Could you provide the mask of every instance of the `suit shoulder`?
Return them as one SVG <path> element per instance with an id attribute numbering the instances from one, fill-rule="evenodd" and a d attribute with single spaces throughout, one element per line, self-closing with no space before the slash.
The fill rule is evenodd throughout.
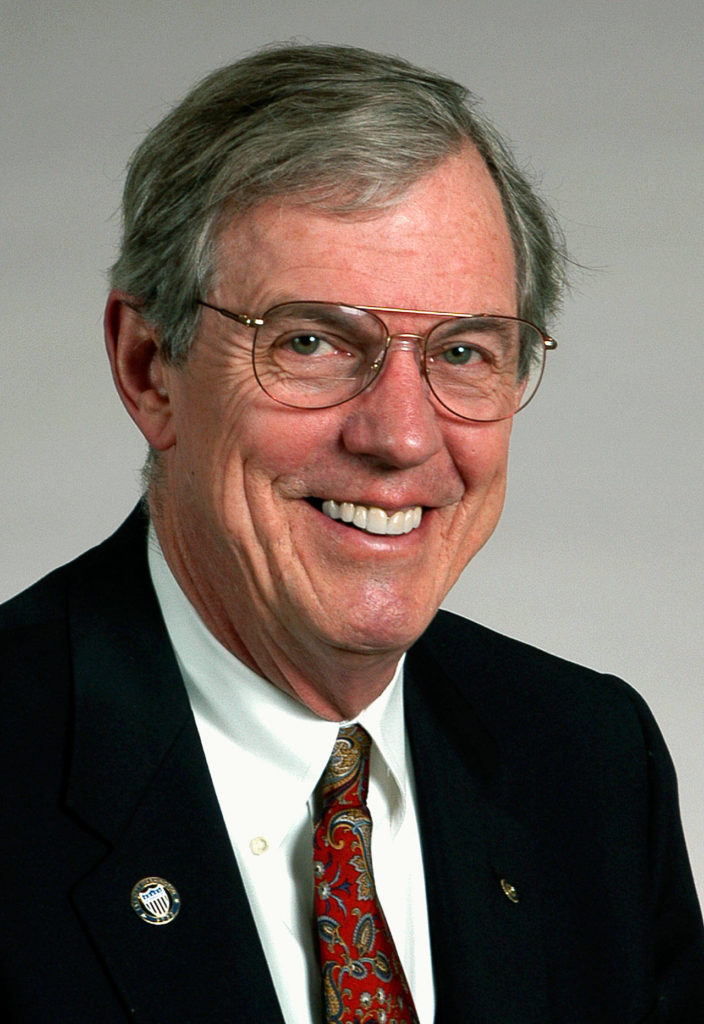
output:
<path id="1" fill-rule="evenodd" d="M 66 593 L 67 565 L 54 570 L 38 581 L 0 606 L 0 634 L 32 627 L 61 617 L 65 606 Z"/>
<path id="2" fill-rule="evenodd" d="M 579 720 L 585 715 L 592 719 L 609 708 L 650 721 L 651 715 L 644 700 L 628 683 L 617 677 L 571 661 L 495 631 L 447 611 L 440 611 L 420 640 L 418 646 L 450 675 L 461 689 L 480 698 L 485 707 L 495 706 L 499 713 L 524 715 L 528 718 L 557 721 Z"/>
<path id="3" fill-rule="evenodd" d="M 135 533 L 145 533 L 145 520 L 138 508 L 110 537 L 54 570 L 0 606 L 0 635 L 11 633 L 18 630 L 22 631 L 65 618 L 68 593 L 72 580 L 89 575 L 99 569 L 100 565 L 106 566 L 119 560 L 121 550 L 133 544 Z"/>
<path id="4" fill-rule="evenodd" d="M 542 674 L 556 673 L 593 679 L 600 675 L 597 671 L 566 659 L 472 621 L 452 612 L 440 610 L 421 638 L 421 642 L 438 655 L 460 661 L 470 652 L 472 657 L 506 665 L 520 666 L 523 673 L 535 672 Z"/>

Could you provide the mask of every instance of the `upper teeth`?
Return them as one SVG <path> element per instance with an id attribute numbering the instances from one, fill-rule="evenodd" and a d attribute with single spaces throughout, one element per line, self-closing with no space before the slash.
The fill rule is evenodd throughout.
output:
<path id="1" fill-rule="evenodd" d="M 417 506 L 389 514 L 381 508 L 345 502 L 339 503 L 333 500 L 325 500 L 322 505 L 322 511 L 330 518 L 352 524 L 360 529 L 376 534 L 400 535 L 411 531 L 419 526 L 422 518 L 422 506 Z"/>

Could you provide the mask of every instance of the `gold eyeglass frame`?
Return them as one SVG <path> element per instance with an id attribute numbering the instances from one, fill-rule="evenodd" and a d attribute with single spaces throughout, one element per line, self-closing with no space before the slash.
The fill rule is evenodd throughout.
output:
<path id="1" fill-rule="evenodd" d="M 356 306 L 345 303 L 323 302 L 319 300 L 296 300 L 276 304 L 259 317 L 237 312 L 197 299 L 195 304 L 214 311 L 223 316 L 255 331 L 252 342 L 252 365 L 255 378 L 262 389 L 272 400 L 287 407 L 311 410 L 332 408 L 346 403 L 365 391 L 378 378 L 393 340 L 418 341 L 422 347 L 421 372 L 436 400 L 452 414 L 470 422 L 496 422 L 510 418 L 529 404 L 537 393 L 544 373 L 546 352 L 557 348 L 557 341 L 532 322 L 521 317 L 487 312 L 469 314 L 443 311 L 417 310 L 394 307 L 368 306 Z M 334 306 L 371 313 L 383 327 L 386 334 L 385 345 L 380 357 L 371 364 L 372 376 L 354 393 L 340 400 L 319 406 L 299 406 L 276 397 L 265 388 L 257 372 L 255 356 L 256 330 L 264 325 L 268 316 L 283 305 L 299 304 L 304 305 Z M 481 319 L 506 320 L 525 325 L 535 331 L 542 339 L 541 365 L 535 387 L 527 400 L 511 413 L 494 419 L 480 420 L 459 413 L 446 404 L 436 392 L 427 370 L 425 359 L 427 340 L 439 324 L 433 324 L 424 335 L 406 332 L 391 333 L 380 313 L 442 317 L 440 322 L 456 319 L 476 320 Z"/>

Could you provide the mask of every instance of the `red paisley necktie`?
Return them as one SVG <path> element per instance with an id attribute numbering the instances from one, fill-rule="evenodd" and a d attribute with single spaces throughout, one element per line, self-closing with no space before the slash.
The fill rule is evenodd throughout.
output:
<path id="1" fill-rule="evenodd" d="M 371 862 L 371 817 L 366 804 L 368 786 L 370 737 L 360 725 L 341 728 L 321 783 L 322 813 L 314 834 L 315 907 L 322 968 L 323 994 L 326 1024 L 419 1024 L 412 999 L 384 914 L 377 898 Z"/>

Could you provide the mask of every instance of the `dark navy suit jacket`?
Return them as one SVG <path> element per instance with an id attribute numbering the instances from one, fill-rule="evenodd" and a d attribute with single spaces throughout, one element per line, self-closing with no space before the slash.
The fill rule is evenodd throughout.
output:
<path id="1" fill-rule="evenodd" d="M 280 1011 L 206 765 L 192 714 L 148 576 L 144 519 L 136 512 L 112 538 L 33 587 L 0 610 L 0 843 L 0 1010 L 5 1020 L 27 1024 L 185 1024 L 282 1021 Z M 417 786 L 439 1024 L 702 1024 L 704 1020 L 704 936 L 678 817 L 674 774 L 660 734 L 642 700 L 625 684 L 565 662 L 442 612 L 407 655 L 406 718 Z M 157 927 L 144 922 L 129 905 L 133 884 L 149 875 L 168 879 L 179 891 L 182 906 L 174 922 Z"/>

